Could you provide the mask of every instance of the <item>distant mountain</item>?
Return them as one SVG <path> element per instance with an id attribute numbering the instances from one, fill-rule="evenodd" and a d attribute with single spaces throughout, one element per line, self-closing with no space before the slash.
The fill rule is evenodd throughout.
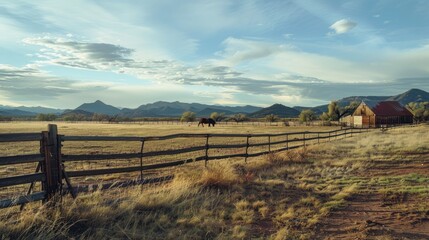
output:
<path id="1" fill-rule="evenodd" d="M 41 113 L 46 114 L 60 114 L 65 110 L 60 109 L 56 109 L 43 107 L 37 106 L 39 107 L 30 107 L 22 106 L 16 107 L 0 105 L 0 111 L 3 110 L 18 110 L 23 111 L 29 113 L 33 113 L 32 115 Z"/>
<path id="2" fill-rule="evenodd" d="M 364 101 L 399 101 L 403 106 L 411 102 L 424 102 L 429 101 L 429 93 L 425 91 L 418 89 L 411 89 L 403 93 L 393 96 L 354 96 L 343 98 L 337 101 L 341 107 L 348 106 L 351 102 L 355 101 L 359 102 Z M 328 104 L 318 106 L 309 108 L 301 107 L 294 107 L 294 109 L 301 111 L 304 109 L 310 109 L 314 112 L 319 115 L 327 111 Z"/>
<path id="3" fill-rule="evenodd" d="M 0 109 L 0 116 L 18 117 L 31 116 L 35 116 L 38 114 L 32 112 L 24 111 L 17 109 Z"/>
<path id="4" fill-rule="evenodd" d="M 299 106 L 296 106 L 292 107 L 292 108 L 300 112 L 304 110 L 311 109 L 314 107 L 309 107 Z"/>
<path id="5" fill-rule="evenodd" d="M 75 110 L 81 110 L 92 113 L 96 113 L 110 115 L 112 116 L 113 115 L 119 114 L 121 110 L 118 108 L 106 104 L 99 100 L 98 100 L 93 103 L 85 103 L 76 108 Z"/>
<path id="6" fill-rule="evenodd" d="M 301 112 L 297 110 L 280 104 L 275 104 L 271 106 L 260 110 L 248 115 L 249 117 L 256 118 L 262 118 L 270 114 L 272 114 L 277 115 L 277 116 L 282 118 L 291 117 L 297 117 L 300 113 Z"/>
<path id="7" fill-rule="evenodd" d="M 63 117 L 74 114 L 82 115 L 86 117 L 92 117 L 94 114 L 94 112 L 90 112 L 83 110 L 76 109 L 72 110 L 69 109 L 65 110 L 64 111 L 61 115 L 61 117 Z"/>
<path id="8" fill-rule="evenodd" d="M 243 113 L 247 114 L 252 113 L 258 111 L 262 109 L 262 107 L 258 107 L 250 105 L 241 106 L 237 106 L 233 107 L 225 106 L 213 105 L 213 108 L 220 109 L 224 111 L 229 111 L 235 113 Z"/>
<path id="9" fill-rule="evenodd" d="M 244 113 L 250 116 L 256 117 L 265 116 L 269 114 L 275 114 L 281 117 L 286 116 L 297 116 L 303 109 L 310 109 L 319 115 L 327 111 L 328 104 L 312 107 L 306 107 L 298 106 L 291 108 L 279 104 L 275 104 L 267 108 L 263 108 L 249 105 L 232 107 L 230 106 L 212 105 L 196 103 L 171 102 L 161 101 L 142 105 L 135 109 L 126 108 L 120 109 L 97 100 L 93 103 L 85 103 L 74 110 L 69 110 L 55 109 L 43 107 L 24 107 L 26 106 L 15 107 L 0 105 L 0 115 L 5 116 L 35 116 L 40 113 L 48 114 L 49 113 L 57 114 L 73 112 L 88 115 L 92 115 L 96 113 L 111 115 L 119 115 L 125 117 L 179 117 L 183 112 L 188 111 L 194 112 L 199 116 L 208 116 L 213 112 L 225 113 L 227 115 L 231 115 L 237 113 Z M 410 89 L 409 91 L 393 96 L 354 96 L 343 98 L 338 101 L 340 106 L 347 106 L 353 101 L 374 101 L 390 100 L 399 101 L 403 106 L 411 102 L 422 102 L 429 101 L 429 93 L 419 89 Z"/>
<path id="10" fill-rule="evenodd" d="M 172 102 L 158 101 L 158 102 L 142 105 L 135 109 L 124 108 L 120 111 L 119 115 L 125 117 L 177 117 L 181 116 L 183 112 L 188 111 L 194 112 L 199 116 L 209 116 L 213 112 L 217 112 L 221 113 L 223 112 L 227 115 L 238 113 L 244 113 L 248 114 L 261 109 L 260 107 L 250 106 L 251 105 L 233 107 L 216 105 L 212 105 L 196 103 L 184 103 L 176 101 Z"/>
<path id="11" fill-rule="evenodd" d="M 418 89 L 410 89 L 410 90 L 404 93 L 388 98 L 387 100 L 391 100 L 400 102 L 403 105 L 405 105 L 411 102 L 429 102 L 429 93 L 425 91 Z"/>
<path id="12" fill-rule="evenodd" d="M 222 109 L 212 108 L 206 108 L 196 113 L 197 117 L 209 117 L 213 112 L 224 113 L 226 115 L 232 115 L 237 113 L 235 112 L 234 112 Z"/>

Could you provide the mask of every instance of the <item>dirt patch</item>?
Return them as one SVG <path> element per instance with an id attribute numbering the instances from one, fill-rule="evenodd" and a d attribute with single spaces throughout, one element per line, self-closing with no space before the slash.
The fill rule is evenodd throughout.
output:
<path id="1" fill-rule="evenodd" d="M 427 194 L 412 194 L 405 192 L 397 191 L 380 193 L 385 186 L 376 185 L 366 186 L 365 190 L 360 191 L 347 199 L 347 206 L 332 212 L 316 226 L 316 231 L 318 234 L 314 239 L 424 239 L 429 239 L 429 211 L 424 204 L 428 201 Z M 429 161 L 408 161 L 399 163 L 391 162 L 381 162 L 373 163 L 372 168 L 360 173 L 359 176 L 369 178 L 383 176 L 391 176 L 400 177 L 400 176 L 414 173 L 426 176 L 429 174 Z"/>
<path id="2" fill-rule="evenodd" d="M 375 161 L 371 162 L 373 166 L 371 168 L 367 169 L 359 175 L 366 177 L 383 176 L 393 176 L 404 175 L 413 173 L 418 174 L 429 174 L 429 155 L 425 161 L 387 161 Z"/>

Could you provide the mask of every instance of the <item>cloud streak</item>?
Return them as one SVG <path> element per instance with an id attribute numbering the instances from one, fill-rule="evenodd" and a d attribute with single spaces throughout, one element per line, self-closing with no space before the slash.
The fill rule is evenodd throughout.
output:
<path id="1" fill-rule="evenodd" d="M 103 91 L 109 88 L 106 83 L 101 83 L 90 85 L 80 85 L 81 81 L 63 79 L 50 75 L 47 73 L 35 68 L 27 67 L 20 68 L 8 65 L 0 65 L 0 90 L 3 95 L 15 101 L 32 101 L 43 100 L 48 98 L 55 99 L 62 97 L 63 95 L 74 94 L 85 91 L 91 92 L 92 91 Z"/>

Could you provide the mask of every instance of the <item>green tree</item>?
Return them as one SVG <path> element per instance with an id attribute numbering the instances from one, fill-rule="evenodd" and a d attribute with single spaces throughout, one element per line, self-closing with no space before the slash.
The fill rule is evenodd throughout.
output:
<path id="1" fill-rule="evenodd" d="M 316 119 L 316 115 L 315 114 L 312 110 L 308 109 L 307 110 L 303 110 L 300 114 L 299 117 L 299 121 L 302 122 L 308 122 L 312 121 Z"/>
<path id="2" fill-rule="evenodd" d="M 275 122 L 279 120 L 279 117 L 278 116 L 273 114 L 270 114 L 265 116 L 265 121 L 269 122 L 272 123 L 270 122 Z"/>
<path id="3" fill-rule="evenodd" d="M 195 113 L 190 111 L 187 111 L 183 113 L 180 120 L 182 122 L 191 122 L 195 121 L 196 117 L 196 114 Z"/>
<path id="4" fill-rule="evenodd" d="M 340 115 L 344 114 L 346 112 L 352 113 L 360 104 L 360 102 L 356 101 L 351 101 L 348 106 L 343 107 L 339 107 L 339 109 Z"/>
<path id="5" fill-rule="evenodd" d="M 84 114 L 70 113 L 68 114 L 67 114 L 62 118 L 66 121 L 83 121 L 87 120 L 87 118 Z"/>
<path id="6" fill-rule="evenodd" d="M 337 101 L 331 101 L 331 102 L 328 106 L 328 113 L 327 113 L 331 121 L 338 121 L 340 116 L 340 108 Z"/>
<path id="7" fill-rule="evenodd" d="M 412 103 L 408 103 L 406 107 L 412 112 L 414 117 L 413 117 L 415 122 L 422 122 L 429 121 L 429 102 L 410 102 Z"/>
<path id="8" fill-rule="evenodd" d="M 39 114 L 36 116 L 36 120 L 41 121 L 52 121 L 56 119 L 58 117 L 54 114 Z"/>
<path id="9" fill-rule="evenodd" d="M 91 119 L 93 121 L 108 121 L 112 118 L 111 117 L 105 114 L 94 113 Z"/>
<path id="10" fill-rule="evenodd" d="M 245 114 L 241 113 L 237 113 L 239 114 L 236 114 L 230 117 L 230 120 L 237 122 L 235 123 L 247 121 L 248 119 L 248 118 Z"/>
<path id="11" fill-rule="evenodd" d="M 212 114 L 211 112 L 210 118 L 214 119 L 217 122 L 219 122 L 225 119 L 226 118 L 225 113 L 223 113 L 213 112 Z"/>
<path id="12" fill-rule="evenodd" d="M 0 114 L 0 121 L 10 121 L 13 119 L 11 117 L 5 116 L 1 116 Z"/>
<path id="13" fill-rule="evenodd" d="M 330 117 L 329 117 L 328 113 L 325 112 L 324 111 L 320 117 L 321 120 L 324 121 L 330 121 Z"/>

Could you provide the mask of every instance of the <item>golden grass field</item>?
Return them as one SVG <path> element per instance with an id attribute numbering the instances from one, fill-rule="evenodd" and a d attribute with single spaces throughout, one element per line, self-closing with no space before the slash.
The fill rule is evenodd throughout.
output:
<path id="1" fill-rule="evenodd" d="M 15 208 L 0 210 L 0 238 L 5 239 L 429 239 L 429 124 L 420 126 L 390 129 L 386 132 L 376 130 L 351 137 L 309 146 L 304 148 L 249 159 L 247 165 L 242 158 L 210 162 L 207 168 L 202 164 L 191 164 L 172 170 L 176 177 L 170 182 L 165 184 L 114 189 L 79 195 L 76 200 L 66 197 L 61 208 L 49 209 L 37 203 L 27 206 L 23 212 L 17 212 Z M 184 125 L 80 124 L 58 123 L 60 134 L 81 135 L 123 135 L 134 136 L 165 135 L 182 132 L 209 133 L 276 133 L 290 131 L 306 131 L 333 130 L 333 127 L 287 127 L 225 126 L 213 128 L 200 128 Z M 8 123 L 0 126 L 0 132 L 29 132 L 46 130 L 46 123 Z M 18 147 L 6 144 L 0 147 L 5 155 L 19 154 L 21 150 L 30 152 L 29 147 Z M 122 151 L 130 146 L 114 145 L 108 151 Z M 102 149 L 106 145 L 98 144 Z"/>
<path id="2" fill-rule="evenodd" d="M 140 137 L 155 136 L 162 136 L 180 133 L 231 133 L 246 134 L 314 131 L 331 131 L 339 127 L 286 127 L 282 125 L 276 126 L 258 126 L 237 124 L 219 125 L 215 127 L 197 127 L 197 123 L 165 125 L 161 124 L 112 124 L 87 122 L 83 123 L 55 122 L 12 122 L 1 124 L 0 133 L 24 133 L 46 131 L 48 123 L 57 124 L 59 134 L 70 136 L 136 136 Z M 67 142 L 63 142 L 62 153 L 66 155 L 71 154 L 86 154 L 90 155 L 122 153 L 139 153 L 141 149 L 141 142 L 118 142 L 88 141 Z M 140 165 L 140 159 L 133 159 L 106 160 L 92 161 L 66 162 L 65 166 L 67 171 L 80 170 L 105 169 Z M 206 138 L 177 138 L 169 140 L 146 142 L 144 146 L 144 152 L 170 150 L 205 145 Z M 20 143 L 0 143 L 1 156 L 28 154 L 37 154 L 39 150 L 39 142 L 22 142 Z M 112 181 L 134 179 L 140 176 L 139 172 L 126 173 L 73 178 L 73 184 L 97 184 L 103 181 Z M 150 164 L 189 159 L 205 155 L 205 150 L 195 152 L 163 156 L 146 157 L 143 164 Z M 36 168 L 36 163 L 0 167 L 0 174 L 5 177 L 33 173 Z M 246 144 L 246 138 L 240 137 L 229 137 L 227 138 L 211 138 L 209 144 Z M 10 197 L 20 195 L 26 191 L 26 186 L 22 185 L 0 190 L 0 197 Z M 245 148 L 238 149 L 209 149 L 209 155 L 213 156 L 244 153 Z M 160 171 L 147 171 L 143 174 L 148 177 L 153 176 L 166 175 L 170 169 Z M 253 147 L 248 149 L 250 153 L 266 151 L 268 147 Z M 266 137 L 250 139 L 250 143 L 268 142 Z M 271 142 L 285 140 L 284 137 L 272 137 Z M 290 146 L 303 144 L 301 141 L 288 145 Z M 285 146 L 273 146 L 271 150 Z M 242 157 L 236 160 L 243 160 Z"/>

